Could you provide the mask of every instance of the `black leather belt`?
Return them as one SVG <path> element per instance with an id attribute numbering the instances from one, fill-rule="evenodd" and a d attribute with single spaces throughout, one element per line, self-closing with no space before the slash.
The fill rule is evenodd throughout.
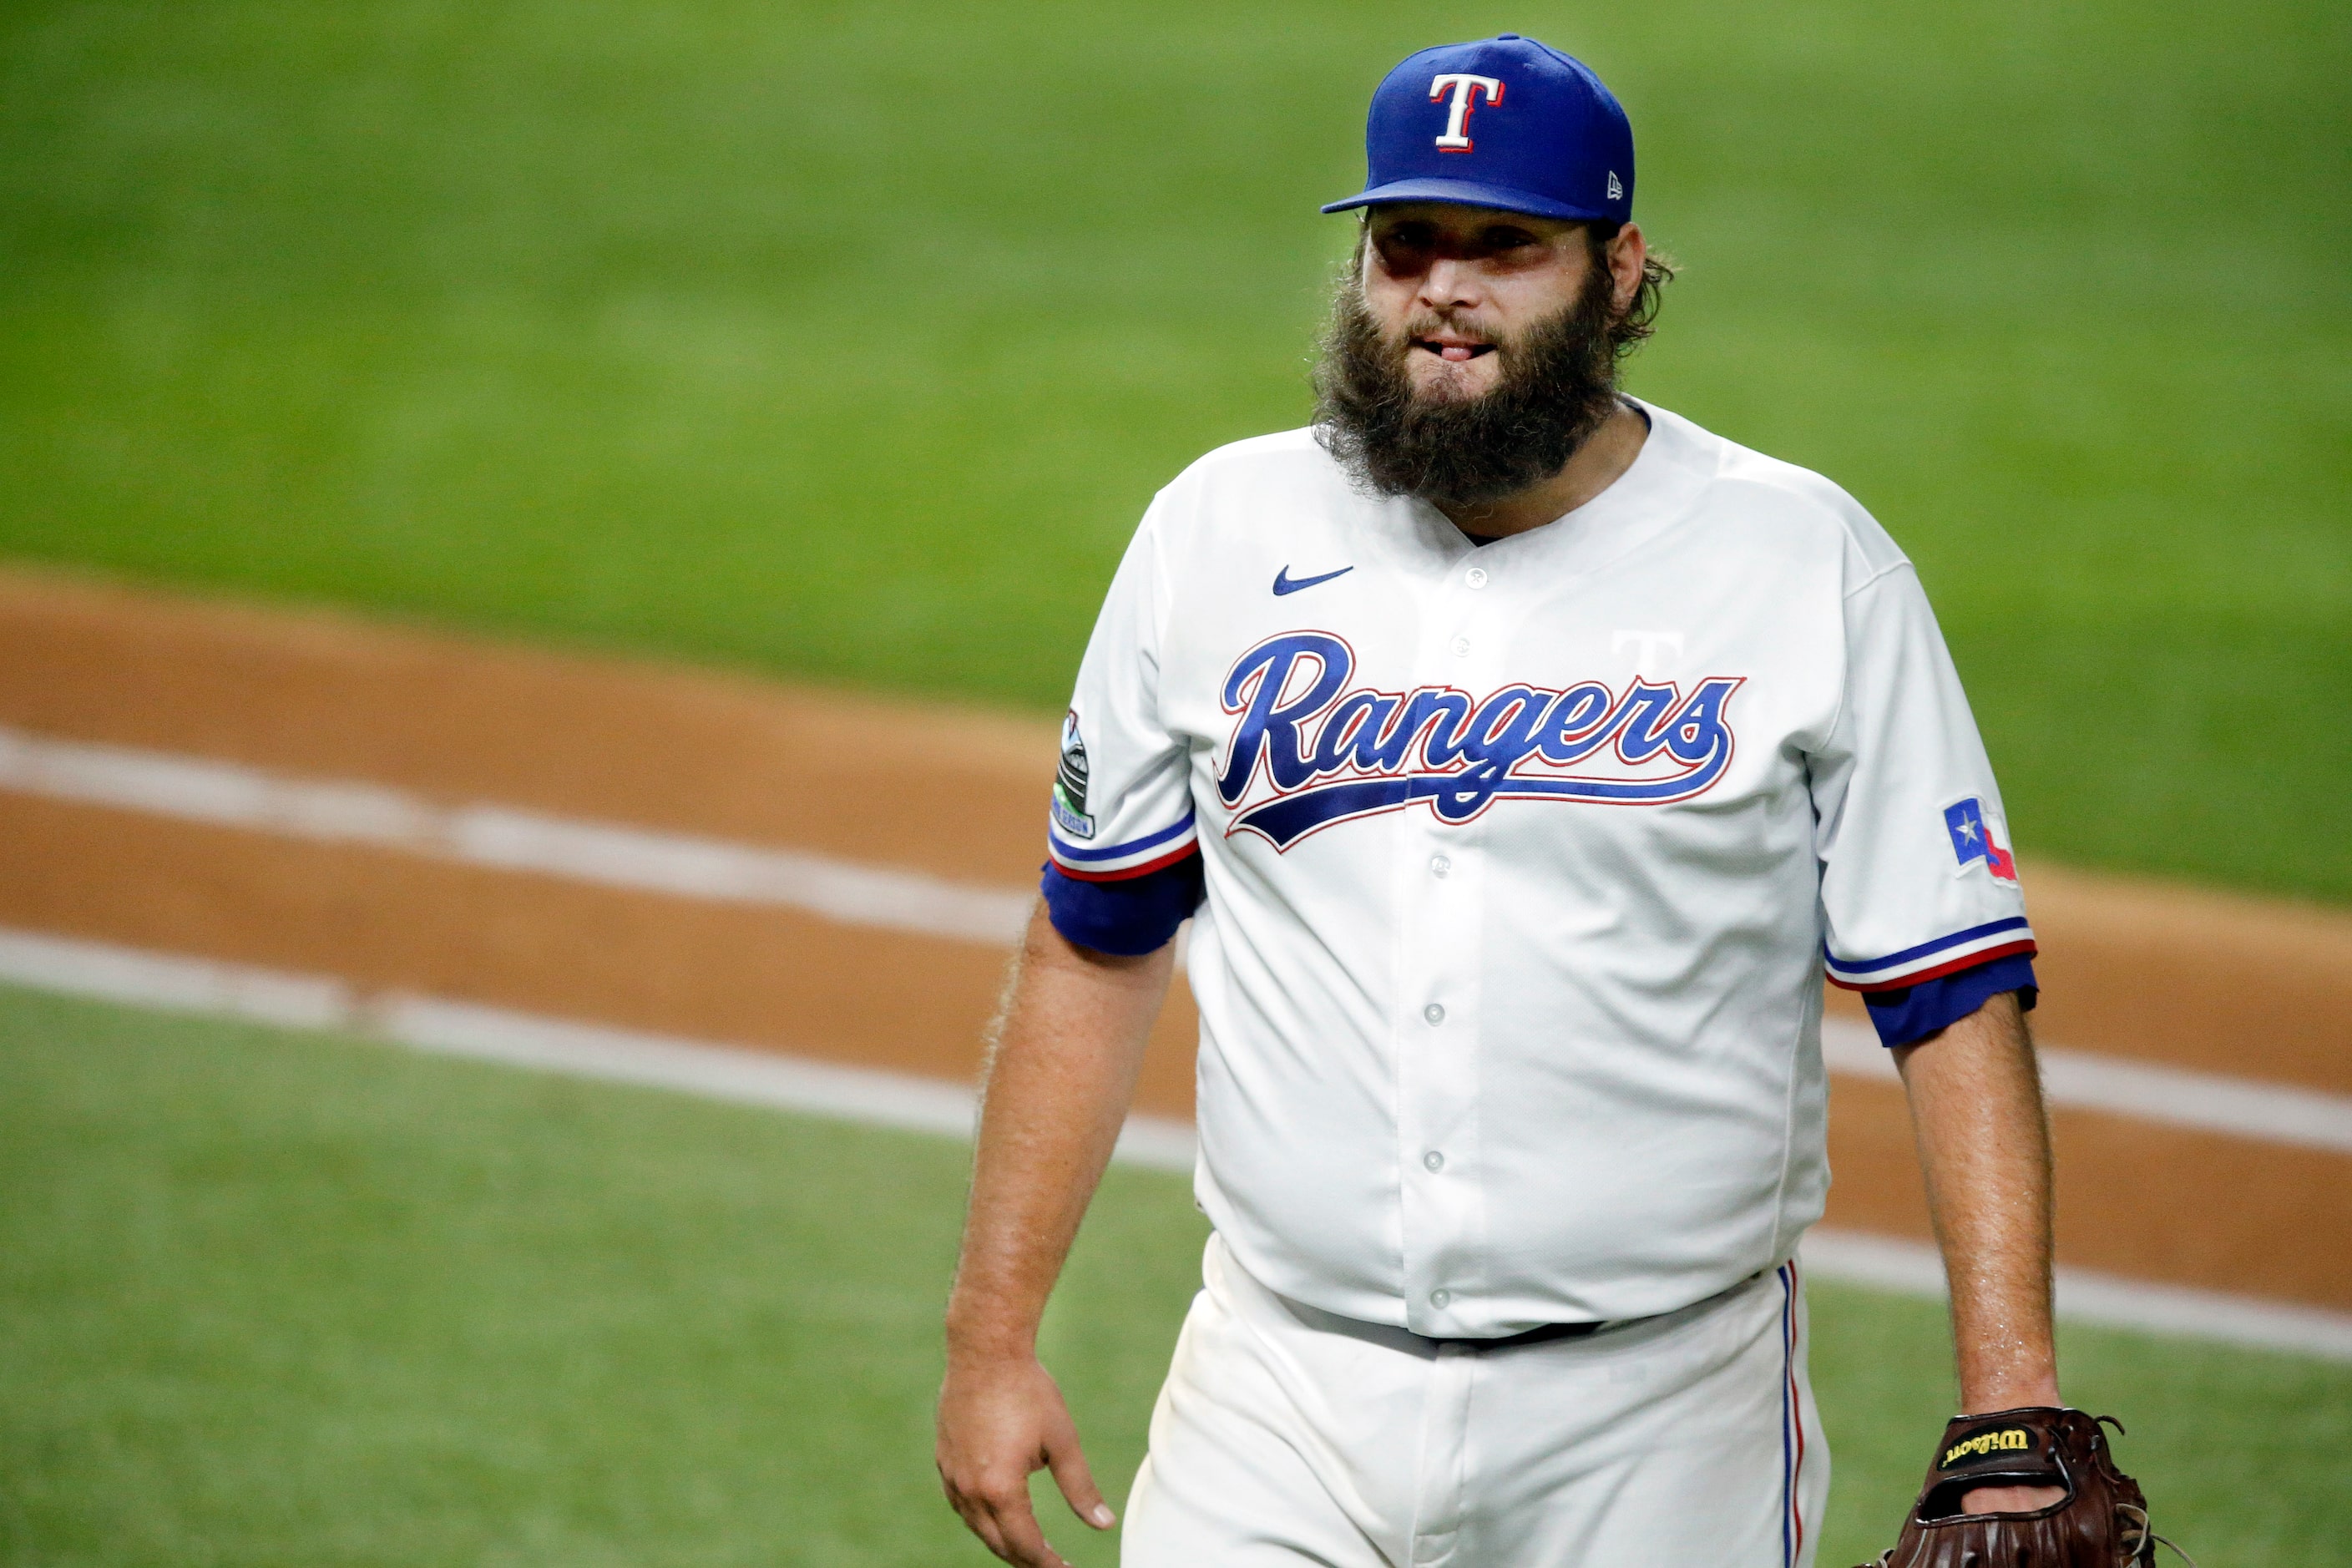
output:
<path id="1" fill-rule="evenodd" d="M 1459 1345 L 1480 1351 L 1513 1348 L 1560 1340 L 1588 1337 L 1610 1325 L 1602 1321 L 1548 1323 L 1510 1335 L 1489 1338 L 1444 1338 L 1419 1336 L 1436 1345 Z"/>

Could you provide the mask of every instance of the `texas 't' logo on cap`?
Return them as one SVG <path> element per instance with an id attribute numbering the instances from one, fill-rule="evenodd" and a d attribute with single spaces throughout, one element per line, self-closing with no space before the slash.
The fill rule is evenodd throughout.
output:
<path id="1" fill-rule="evenodd" d="M 1499 105 L 1504 98 L 1505 83 L 1497 78 L 1458 72 L 1437 74 L 1431 82 L 1430 98 L 1433 102 L 1449 98 L 1446 127 L 1434 140 L 1434 145 L 1444 152 L 1466 153 L 1474 151 L 1475 142 L 1467 133 L 1469 119 L 1482 92 L 1490 105 Z"/>

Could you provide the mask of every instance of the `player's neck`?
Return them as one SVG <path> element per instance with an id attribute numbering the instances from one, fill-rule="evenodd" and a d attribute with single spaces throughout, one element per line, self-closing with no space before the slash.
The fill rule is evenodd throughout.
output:
<path id="1" fill-rule="evenodd" d="M 1439 509 L 1465 532 L 1490 539 L 1509 536 L 1549 524 L 1592 500 L 1631 468 L 1649 435 L 1649 419 L 1629 405 L 1621 404 L 1613 415 L 1549 479 L 1501 500 L 1475 507 L 1440 505 Z"/>

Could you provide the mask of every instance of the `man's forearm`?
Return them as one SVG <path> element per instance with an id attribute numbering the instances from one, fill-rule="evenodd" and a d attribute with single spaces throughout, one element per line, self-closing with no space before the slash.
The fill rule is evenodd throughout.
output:
<path id="1" fill-rule="evenodd" d="M 1951 1288 L 1953 1324 L 1962 1408 L 1969 1412 L 2059 1404 L 2051 1316 L 2052 1164 L 2048 1131 L 2032 1047 L 2015 994 L 2003 994 L 1929 1039 L 1895 1052 L 1908 1094 L 1930 1210 Z"/>
<path id="2" fill-rule="evenodd" d="M 1028 1356 L 1044 1307 L 1111 1151 L 1132 1096 L 1142 1052 L 1173 971 L 1173 945 L 1141 958 L 1119 958 L 1076 947 L 1055 931 L 1041 905 L 1032 920 L 990 1050 L 971 1204 L 947 1323 L 950 1356 Z"/>
<path id="3" fill-rule="evenodd" d="M 940 1399 L 936 1458 L 945 1494 L 971 1530 L 1002 1559 L 1026 1568 L 1067 1568 L 1042 1531 L 1030 1503 L 1028 1476 L 1048 1467 L 1074 1511 L 1096 1530 L 1116 1521 L 1092 1477 L 1065 1401 L 1034 1353 L 1043 1309 L 1118 1136 L 1149 1035 L 1173 968 L 1172 944 L 1143 958 L 1116 958 L 1075 946 L 1054 930 L 1042 905 L 1033 916 L 990 1047 L 971 1199 L 948 1316 L 948 1364 Z"/>

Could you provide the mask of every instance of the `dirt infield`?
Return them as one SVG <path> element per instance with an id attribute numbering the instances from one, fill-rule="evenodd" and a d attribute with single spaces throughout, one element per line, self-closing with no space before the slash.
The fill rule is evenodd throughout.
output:
<path id="1" fill-rule="evenodd" d="M 321 616 L 215 605 L 47 574 L 0 572 L 0 724 L 45 734 L 229 760 L 299 775 L 378 781 L 453 804 L 480 801 L 829 854 L 996 888 L 1034 882 L 1055 737 L 1051 722 L 810 691 L 701 671 L 556 654 Z M 988 946 L 843 924 L 786 910 L 636 891 L 0 793 L 0 923 L 347 977 L 359 982 L 944 1076 L 967 1076 L 1002 978 L 1003 953 Z M 2029 861 L 2025 874 L 2044 954 L 2042 1032 L 2069 1047 L 2352 1093 L 2352 914 L 2071 872 Z M 2070 1263 L 2144 1277 L 2352 1309 L 2352 1158 L 2062 1110 L 2062 1254 Z M 1899 1091 L 1841 1078 L 1833 1124 L 1834 1221 L 1893 1235 L 1927 1234 Z M 1181 995 L 1158 1031 L 1140 1096 L 1148 1110 L 1190 1110 L 1192 1009 Z"/>

